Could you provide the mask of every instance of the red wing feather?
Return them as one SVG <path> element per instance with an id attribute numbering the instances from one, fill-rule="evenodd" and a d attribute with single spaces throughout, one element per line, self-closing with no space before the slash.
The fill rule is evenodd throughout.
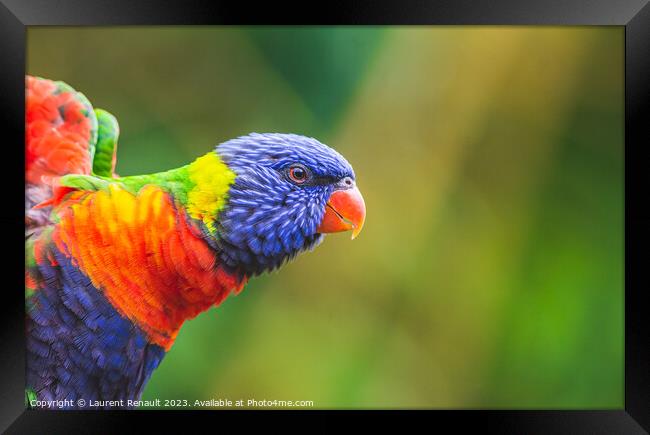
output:
<path id="1" fill-rule="evenodd" d="M 92 169 L 92 160 L 97 139 L 97 119 L 92 107 L 85 97 L 64 83 L 28 76 L 25 83 L 26 99 L 25 129 L 26 177 L 26 200 L 25 207 L 27 232 L 31 232 L 49 223 L 49 217 L 53 185 L 59 177 L 68 174 L 90 174 Z M 39 209 L 32 208 L 39 203 Z"/>

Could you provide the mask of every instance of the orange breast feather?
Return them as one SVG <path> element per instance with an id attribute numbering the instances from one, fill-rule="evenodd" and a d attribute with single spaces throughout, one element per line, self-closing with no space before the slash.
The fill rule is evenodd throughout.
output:
<path id="1" fill-rule="evenodd" d="M 107 297 L 120 313 L 133 321 L 144 330 L 151 341 L 167 349 L 171 346 L 183 322 L 223 300 L 232 290 L 239 291 L 245 282 L 225 271 L 218 263 L 215 253 L 203 239 L 200 231 L 186 217 L 184 212 L 176 209 L 169 195 L 156 186 L 146 186 L 136 195 L 112 184 L 108 191 L 86 192 L 81 197 L 73 194 L 74 200 L 69 205 L 61 204 L 61 220 L 52 236 L 59 250 L 71 257 L 73 261 Z"/>

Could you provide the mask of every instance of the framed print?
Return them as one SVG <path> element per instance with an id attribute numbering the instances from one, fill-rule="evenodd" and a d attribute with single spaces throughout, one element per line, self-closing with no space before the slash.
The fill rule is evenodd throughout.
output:
<path id="1" fill-rule="evenodd" d="M 287 14 L 282 6 L 243 7 L 223 2 L 56 2 L 3 0 L 0 6 L 3 122 L 8 165 L 2 217 L 7 236 L 7 295 L 2 333 L 3 418 L 0 427 L 10 433 L 131 430 L 180 418 L 219 420 L 228 411 L 270 411 L 323 420 L 328 415 L 363 411 L 374 419 L 428 414 L 445 424 L 497 433 L 645 433 L 649 427 L 649 369 L 643 249 L 646 241 L 641 167 L 647 160 L 648 51 L 650 8 L 645 1 L 516 2 L 347 3 Z M 19 242 L 26 249 L 23 265 L 15 254 Z"/>

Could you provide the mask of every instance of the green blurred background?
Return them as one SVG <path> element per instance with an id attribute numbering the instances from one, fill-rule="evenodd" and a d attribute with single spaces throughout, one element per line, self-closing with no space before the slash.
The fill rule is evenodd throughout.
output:
<path id="1" fill-rule="evenodd" d="M 121 124 L 117 171 L 121 175 L 158 171 L 185 164 L 225 140 L 251 132 L 290 132 L 314 136 L 343 153 L 353 165 L 369 211 L 363 233 L 352 243 L 347 235 L 330 235 L 316 251 L 303 255 L 276 273 L 254 279 L 241 294 L 187 323 L 146 389 L 143 399 L 201 399 L 312 400 L 317 408 L 435 407 L 444 408 L 623 408 L 623 259 L 624 35 L 622 27 L 294 27 L 128 27 L 82 28 L 37 27 L 28 29 L 28 73 L 66 82 L 115 115 Z"/>

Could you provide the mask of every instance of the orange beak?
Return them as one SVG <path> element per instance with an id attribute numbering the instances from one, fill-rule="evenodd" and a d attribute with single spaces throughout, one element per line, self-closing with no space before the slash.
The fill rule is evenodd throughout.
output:
<path id="1" fill-rule="evenodd" d="M 318 233 L 331 233 L 352 230 L 352 240 L 361 232 L 365 219 L 366 210 L 365 203 L 361 194 L 356 186 L 350 189 L 333 191 L 326 205 L 325 214 L 317 230 Z"/>

